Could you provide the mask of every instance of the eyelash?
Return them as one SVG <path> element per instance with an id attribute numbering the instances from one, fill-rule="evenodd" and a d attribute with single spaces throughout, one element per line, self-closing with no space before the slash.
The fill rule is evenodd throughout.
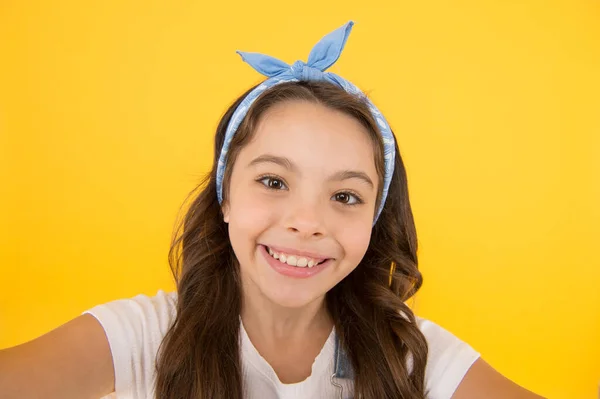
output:
<path id="1" fill-rule="evenodd" d="M 277 176 L 273 175 L 270 175 L 266 174 L 268 175 L 263 175 L 257 178 L 256 181 L 262 184 L 269 190 L 279 191 L 282 189 L 273 188 L 262 182 L 265 180 L 269 179 L 279 181 L 285 186 L 287 187 L 287 185 L 283 179 Z"/>
<path id="2" fill-rule="evenodd" d="M 264 186 L 267 190 L 280 191 L 283 189 L 279 188 L 275 188 L 271 187 L 263 181 L 268 180 L 275 180 L 281 182 L 282 185 L 287 188 L 287 183 L 281 178 L 275 175 L 271 175 L 267 174 L 268 175 L 264 175 L 257 177 L 256 181 Z M 351 196 L 355 198 L 356 202 L 351 204 L 338 201 L 344 206 L 354 206 L 359 205 L 364 203 L 363 199 L 356 192 L 349 190 L 338 192 L 331 197 L 334 197 L 341 194 L 345 194 Z"/>
<path id="3" fill-rule="evenodd" d="M 349 203 L 339 202 L 343 205 L 348 206 L 355 206 L 363 204 L 364 202 L 360 196 L 356 193 L 352 191 L 348 190 L 347 191 L 343 191 L 335 193 L 333 196 L 334 197 L 340 194 L 345 194 L 351 196 L 355 198 L 356 202 L 351 204 Z"/>

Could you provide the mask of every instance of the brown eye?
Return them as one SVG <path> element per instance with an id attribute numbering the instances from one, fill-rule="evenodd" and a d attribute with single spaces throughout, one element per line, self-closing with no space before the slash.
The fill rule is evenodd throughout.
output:
<path id="1" fill-rule="evenodd" d="M 283 190 L 287 189 L 287 188 L 281 179 L 276 178 L 267 176 L 262 178 L 257 181 L 259 181 L 265 186 L 270 189 L 275 190 Z"/>
<path id="2" fill-rule="evenodd" d="M 336 194 L 336 201 L 344 203 L 347 203 L 349 200 L 349 195 L 345 193 L 340 193 Z"/>
<path id="3" fill-rule="evenodd" d="M 269 179 L 268 184 L 270 189 L 271 188 L 276 189 L 280 189 L 283 185 L 283 184 L 280 180 L 274 179 Z"/>
<path id="4" fill-rule="evenodd" d="M 363 202 L 357 195 L 347 192 L 339 192 L 341 193 L 336 193 L 332 198 L 332 199 L 345 205 L 357 205 L 363 203 Z"/>

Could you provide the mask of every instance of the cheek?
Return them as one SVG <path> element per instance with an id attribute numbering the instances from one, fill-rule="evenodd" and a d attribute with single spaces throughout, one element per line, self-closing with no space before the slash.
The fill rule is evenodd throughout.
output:
<path id="1" fill-rule="evenodd" d="M 266 201 L 261 200 L 260 196 L 253 195 L 247 191 L 241 191 L 232 197 L 229 226 L 231 232 L 239 236 L 243 234 L 246 238 L 255 239 L 257 235 L 271 225 L 276 215 L 271 206 Z"/>
<path id="2" fill-rule="evenodd" d="M 256 249 L 255 245 L 261 233 L 267 229 L 270 223 L 271 213 L 264 203 L 257 201 L 250 196 L 238 195 L 231 197 L 230 210 L 230 214 L 228 227 L 230 243 L 242 269 L 246 269 L 246 266 L 251 265 Z"/>
<path id="3" fill-rule="evenodd" d="M 338 241 L 344 249 L 346 261 L 354 267 L 361 261 L 367 250 L 369 245 L 371 234 L 371 224 L 367 218 L 367 223 L 362 221 L 349 226 L 346 226 L 338 232 L 337 237 Z"/>

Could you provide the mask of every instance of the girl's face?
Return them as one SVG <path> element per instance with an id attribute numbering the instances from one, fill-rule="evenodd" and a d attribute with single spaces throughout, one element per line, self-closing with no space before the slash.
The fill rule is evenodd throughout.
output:
<path id="1" fill-rule="evenodd" d="M 259 292 L 273 302 L 284 307 L 300 307 L 320 298 L 354 269 L 362 259 L 369 244 L 374 214 L 378 179 L 374 159 L 373 145 L 366 129 L 353 117 L 318 104 L 304 101 L 288 101 L 275 105 L 263 114 L 252 140 L 240 151 L 233 167 L 227 201 L 223 207 L 224 219 L 229 225 L 230 240 L 239 263 L 245 292 Z"/>

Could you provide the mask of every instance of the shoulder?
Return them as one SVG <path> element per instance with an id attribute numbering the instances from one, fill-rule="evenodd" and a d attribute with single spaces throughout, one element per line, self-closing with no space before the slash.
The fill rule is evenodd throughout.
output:
<path id="1" fill-rule="evenodd" d="M 139 294 L 131 298 L 119 299 L 98 305 L 82 313 L 94 316 L 102 326 L 108 340 L 112 356 L 115 374 L 115 391 L 118 397 L 144 398 L 152 396 L 156 355 L 163 339 L 176 317 L 176 311 L 177 293 L 159 290 L 154 296 Z"/>
<path id="2" fill-rule="evenodd" d="M 466 399 L 484 397 L 490 399 L 516 398 L 523 399 L 544 399 L 539 396 L 518 385 L 502 375 L 488 364 L 473 347 L 449 331 L 434 322 L 420 317 L 416 317 L 417 323 L 426 338 L 429 347 L 425 378 L 426 388 L 429 392 L 429 399 Z"/>
<path id="3" fill-rule="evenodd" d="M 166 292 L 162 290 L 158 290 L 156 294 L 152 296 L 140 294 L 130 298 L 118 299 L 102 304 L 96 306 L 83 312 L 90 314 L 96 318 L 105 328 L 107 334 L 113 333 L 121 333 L 133 338 L 142 333 L 155 335 L 160 334 L 164 335 L 171 325 L 176 315 L 176 306 L 177 296 L 176 292 Z"/>
<path id="4" fill-rule="evenodd" d="M 480 353 L 470 345 L 448 330 L 430 320 L 416 316 L 417 325 L 427 340 L 428 346 L 428 356 L 425 375 L 425 386 L 429 393 L 431 399 L 450 399 L 465 376 L 471 367 L 480 356 Z"/>
<path id="5" fill-rule="evenodd" d="M 121 298 L 98 305 L 84 312 L 85 313 L 91 313 L 94 311 L 105 309 L 120 309 L 132 311 L 139 310 L 143 310 L 147 311 L 152 309 L 159 312 L 169 310 L 175 306 L 177 301 L 177 293 L 162 290 L 158 290 L 156 294 L 154 295 L 139 294 L 129 298 Z"/>

